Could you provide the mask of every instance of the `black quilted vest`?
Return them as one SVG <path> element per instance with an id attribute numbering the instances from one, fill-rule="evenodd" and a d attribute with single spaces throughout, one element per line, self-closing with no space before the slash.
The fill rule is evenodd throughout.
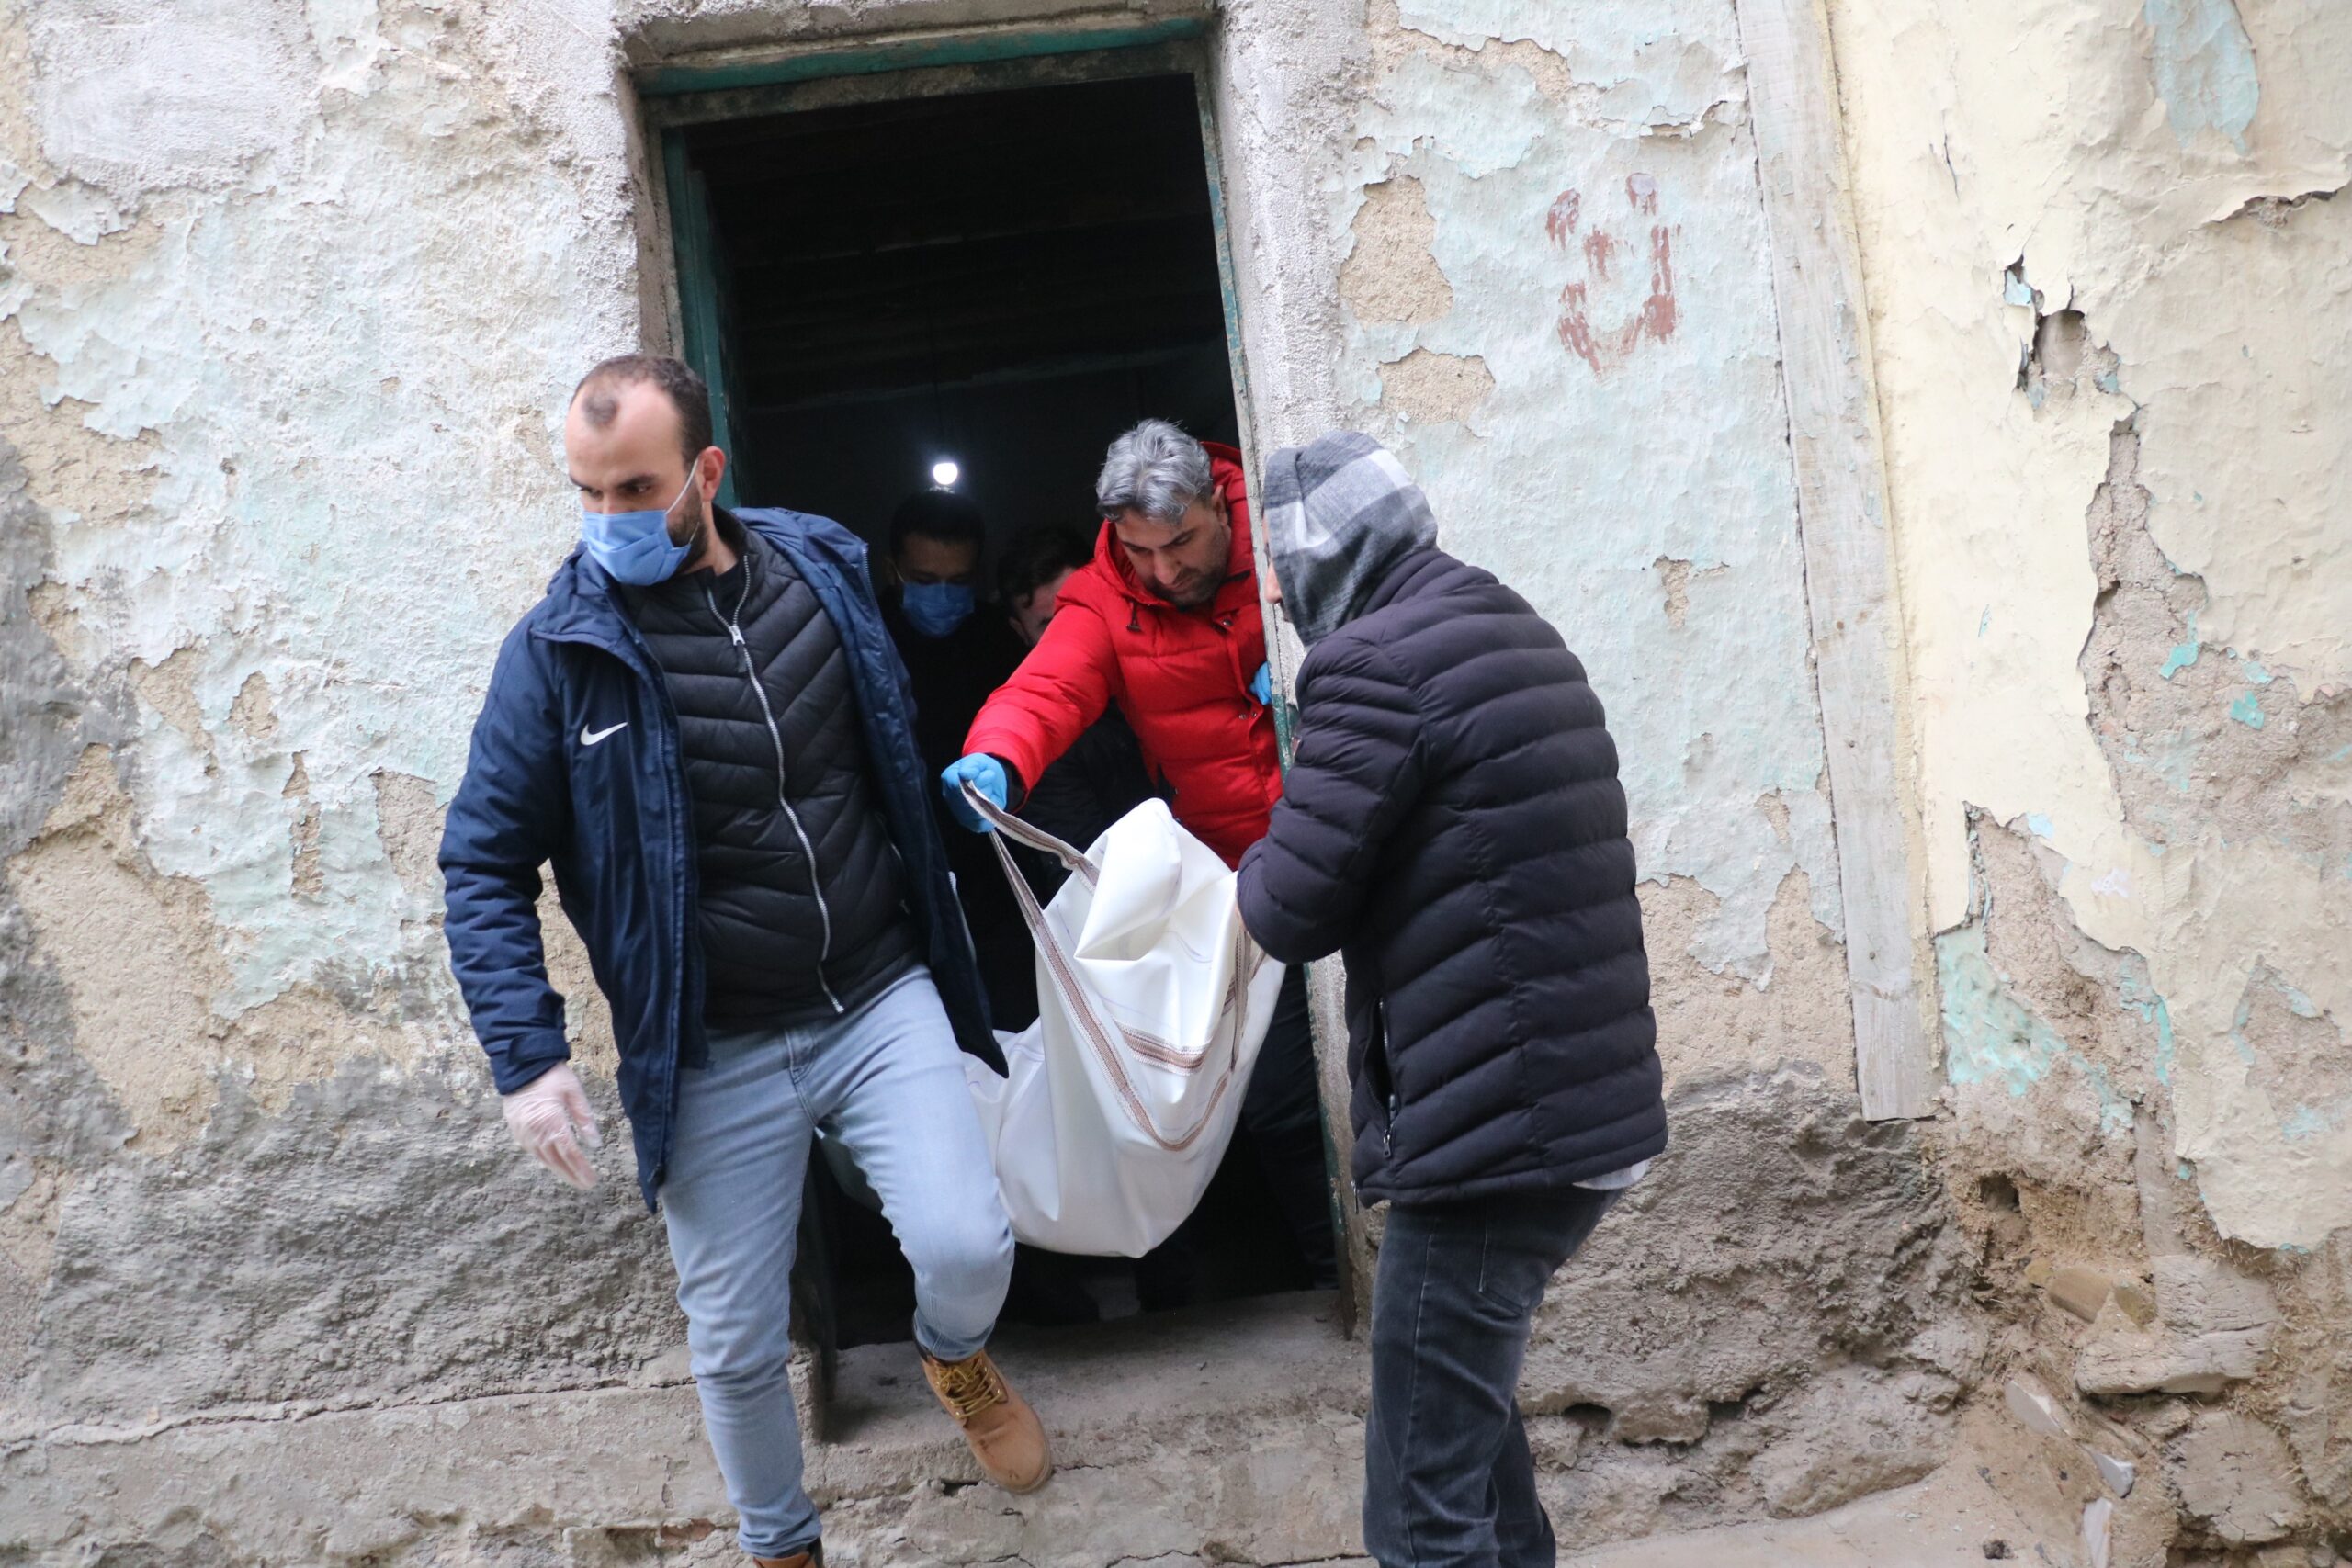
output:
<path id="1" fill-rule="evenodd" d="M 663 672 L 675 708 L 695 825 L 707 1021 L 720 1028 L 809 1023 L 854 1010 L 913 964 L 918 949 L 904 903 L 904 875 L 873 790 L 848 662 L 830 616 L 785 557 L 720 512 L 718 524 L 741 558 L 724 576 L 699 570 L 647 590 L 626 590 L 628 607 Z"/>

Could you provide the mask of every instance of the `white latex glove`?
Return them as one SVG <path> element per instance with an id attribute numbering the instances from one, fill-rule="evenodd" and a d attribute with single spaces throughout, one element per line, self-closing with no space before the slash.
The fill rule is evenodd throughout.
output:
<path id="1" fill-rule="evenodd" d="M 593 1151 L 601 1145 L 597 1123 L 578 1077 L 569 1063 L 560 1063 L 517 1091 L 502 1097 L 504 1119 L 516 1142 L 571 1186 L 584 1190 L 595 1185 L 596 1174 L 582 1146 Z"/>

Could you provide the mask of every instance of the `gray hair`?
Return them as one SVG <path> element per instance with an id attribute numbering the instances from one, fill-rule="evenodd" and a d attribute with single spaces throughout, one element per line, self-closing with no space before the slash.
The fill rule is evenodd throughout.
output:
<path id="1" fill-rule="evenodd" d="M 1112 442 L 1097 481 L 1096 494 L 1101 515 L 1113 520 L 1132 510 L 1162 525 L 1174 524 L 1192 502 L 1211 493 L 1213 482 L 1210 459 L 1203 446 L 1169 421 L 1148 418 Z"/>

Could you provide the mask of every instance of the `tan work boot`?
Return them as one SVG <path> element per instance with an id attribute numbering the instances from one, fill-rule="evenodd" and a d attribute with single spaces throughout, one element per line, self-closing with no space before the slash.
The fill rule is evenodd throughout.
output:
<path id="1" fill-rule="evenodd" d="M 817 1545 L 808 1551 L 783 1558 L 771 1558 L 754 1557 L 751 1560 L 756 1568 L 823 1568 L 821 1547 Z"/>
<path id="2" fill-rule="evenodd" d="M 963 1429 L 967 1444 L 989 1480 L 1016 1495 L 1032 1492 L 1044 1484 L 1053 1472 L 1046 1439 L 1040 1422 L 1028 1404 L 1011 1389 L 987 1352 L 982 1351 L 957 1362 L 942 1362 L 925 1352 L 922 1358 L 925 1375 L 940 1403 Z"/>

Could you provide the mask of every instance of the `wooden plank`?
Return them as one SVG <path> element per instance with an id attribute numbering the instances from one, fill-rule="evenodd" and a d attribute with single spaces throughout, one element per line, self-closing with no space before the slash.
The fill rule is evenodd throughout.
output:
<path id="1" fill-rule="evenodd" d="M 1104 50 L 1147 47 L 1170 41 L 1197 39 L 1206 32 L 1207 19 L 1195 15 L 1066 25 L 1043 28 L 1004 28 L 882 39 L 838 48 L 806 49 L 793 53 L 761 49 L 700 61 L 666 61 L 641 70 L 635 82 L 639 97 L 651 98 L 789 84 L 851 75 L 881 73 Z"/>
<path id="2" fill-rule="evenodd" d="M 1924 902 L 1911 852 L 1913 812 L 1904 764 L 1907 732 L 1899 705 L 1903 649 L 1860 259 L 1846 185 L 1827 23 L 1819 0 L 1736 0 L 1770 237 L 1784 380 L 1838 852 L 1861 1103 L 1870 1119 L 1927 1116 L 1938 1101 L 1934 1043 L 1925 1015 Z"/>
<path id="3" fill-rule="evenodd" d="M 1371 1220 L 1348 1176 L 1352 1139 L 1342 961 L 1337 955 L 1307 966 L 1310 1025 L 1322 1111 L 1326 1174 L 1339 1242 L 1340 1331 L 1352 1338 L 1368 1330 L 1376 1252 Z M 1247 494 L 1257 496 L 1262 471 L 1251 398 L 1223 170 L 1222 141 L 1208 74 L 1198 71 L 1194 77 L 1226 328 L 1228 365 L 1242 446 Z M 1278 699 L 1274 705 L 1279 761 L 1286 775 L 1295 747 L 1296 670 L 1305 651 L 1286 621 L 1262 604 L 1270 670 Z M 1252 530 L 1252 551 L 1261 590 L 1272 578 L 1267 531 L 1261 525 Z"/>

